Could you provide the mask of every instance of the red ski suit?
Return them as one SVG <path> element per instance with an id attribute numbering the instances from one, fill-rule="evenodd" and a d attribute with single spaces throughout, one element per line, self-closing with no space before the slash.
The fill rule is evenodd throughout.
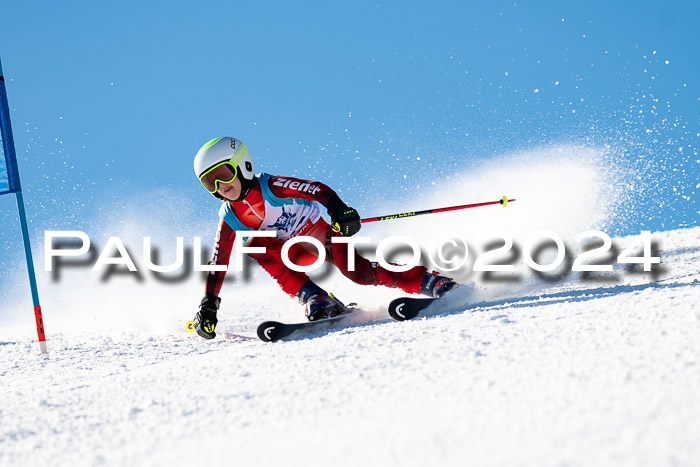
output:
<path id="1" fill-rule="evenodd" d="M 325 245 L 326 261 L 331 262 L 347 277 L 358 284 L 397 287 L 408 293 L 418 293 L 423 276 L 426 270 L 423 266 L 417 266 L 405 272 L 392 272 L 362 257 L 355 251 L 355 271 L 348 271 L 348 253 L 349 249 L 347 244 L 331 243 L 331 237 L 343 235 L 333 231 L 321 216 L 315 222 L 307 221 L 292 236 L 312 236 Z M 304 273 L 291 270 L 284 265 L 281 258 L 281 252 L 284 241 L 277 238 L 250 237 L 245 246 L 254 247 L 266 247 L 266 253 L 249 253 L 279 284 L 284 291 L 294 297 L 309 277 Z M 337 194 L 325 184 L 296 178 L 271 176 L 267 182 L 270 191 L 278 198 L 294 198 L 318 202 L 327 208 L 344 205 Z M 242 201 L 226 201 L 241 224 L 258 231 L 265 217 L 265 204 L 260 185 L 261 181 L 256 176 L 250 190 Z M 223 218 L 219 222 L 214 253 L 209 265 L 228 265 L 236 233 Z M 304 241 L 292 246 L 289 251 L 289 257 L 292 262 L 300 266 L 312 264 L 318 258 L 316 248 Z M 207 276 L 205 292 L 218 297 L 226 271 L 212 271 Z M 299 187 L 311 187 L 311 189 L 299 189 Z"/>

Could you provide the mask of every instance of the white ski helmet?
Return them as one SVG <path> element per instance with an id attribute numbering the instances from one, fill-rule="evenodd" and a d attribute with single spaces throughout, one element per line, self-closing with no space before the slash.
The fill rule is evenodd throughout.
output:
<path id="1" fill-rule="evenodd" d="M 215 192 L 219 182 L 228 182 L 240 175 L 242 184 L 244 188 L 249 187 L 254 177 L 253 161 L 247 146 L 242 142 L 232 137 L 218 137 L 209 141 L 202 146 L 197 153 L 194 159 L 194 170 L 195 174 L 209 192 L 218 198 L 221 197 Z M 206 176 L 211 174 L 222 165 L 229 165 L 233 170 L 234 175 L 227 180 L 216 178 L 210 181 Z"/>

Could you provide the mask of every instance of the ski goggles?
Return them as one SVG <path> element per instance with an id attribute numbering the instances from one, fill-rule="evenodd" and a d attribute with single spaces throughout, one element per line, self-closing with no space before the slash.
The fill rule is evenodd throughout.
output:
<path id="1" fill-rule="evenodd" d="M 237 167 L 230 163 L 230 161 L 225 161 L 210 168 L 199 177 L 200 181 L 207 190 L 212 194 L 216 193 L 220 183 L 230 183 L 237 177 Z"/>

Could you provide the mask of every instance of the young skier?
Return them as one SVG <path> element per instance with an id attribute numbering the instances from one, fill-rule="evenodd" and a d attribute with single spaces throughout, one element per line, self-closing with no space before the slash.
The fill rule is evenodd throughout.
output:
<path id="1" fill-rule="evenodd" d="M 267 252 L 250 254 L 279 284 L 284 292 L 298 299 L 305 307 L 305 316 L 311 321 L 332 317 L 344 311 L 343 304 L 311 281 L 305 273 L 291 270 L 283 264 L 280 254 L 285 240 L 298 236 L 311 236 L 325 244 L 326 261 L 333 263 L 345 276 L 359 284 L 376 285 L 399 288 L 410 294 L 419 293 L 432 297 L 440 297 L 457 285 L 454 281 L 418 266 L 404 272 L 389 271 L 355 253 L 355 271 L 348 271 L 348 245 L 329 241 L 333 236 L 352 236 L 360 230 L 361 224 L 358 212 L 344 203 L 332 189 L 320 182 L 253 172 L 253 160 L 246 145 L 233 137 L 222 137 L 209 140 L 197 153 L 194 160 L 194 172 L 209 193 L 222 201 L 219 211 L 220 218 L 211 265 L 228 265 L 236 231 L 263 230 L 276 232 L 276 237 L 249 237 L 245 245 L 252 247 L 265 247 Z M 193 320 L 193 325 L 199 335 L 208 339 L 214 338 L 220 301 L 219 294 L 225 275 L 225 271 L 212 271 L 207 275 L 205 295 Z M 318 257 L 315 248 L 307 243 L 299 243 L 289 250 L 290 259 L 297 265 L 311 264 Z M 319 203 L 325 207 L 331 219 L 331 226 L 322 218 Z"/>

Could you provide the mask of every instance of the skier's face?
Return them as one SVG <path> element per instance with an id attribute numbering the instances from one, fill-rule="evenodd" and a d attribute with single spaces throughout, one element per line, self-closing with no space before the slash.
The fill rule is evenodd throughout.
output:
<path id="1" fill-rule="evenodd" d="M 241 193 L 241 183 L 238 176 L 235 179 L 228 183 L 219 183 L 217 193 L 223 197 L 230 200 L 237 200 Z"/>

